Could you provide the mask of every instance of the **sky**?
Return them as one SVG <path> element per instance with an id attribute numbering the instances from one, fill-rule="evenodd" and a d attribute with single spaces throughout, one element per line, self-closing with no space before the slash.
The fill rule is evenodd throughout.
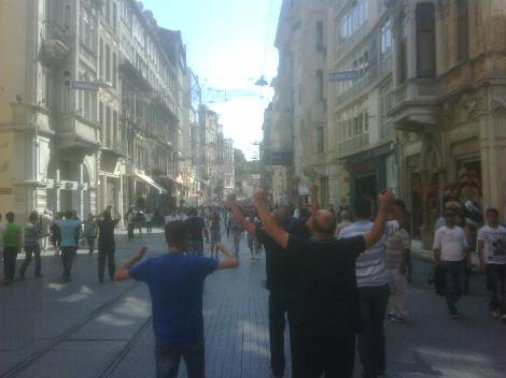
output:
<path id="1" fill-rule="evenodd" d="M 278 56 L 274 44 L 278 19 L 282 0 L 143 0 L 144 9 L 152 10 L 159 26 L 173 30 L 180 30 L 187 49 L 187 63 L 198 77 L 203 89 L 203 102 L 209 101 L 209 107 L 219 113 L 225 136 L 233 139 L 235 147 L 241 149 L 249 161 L 258 156 L 258 143 L 262 138 L 262 127 L 264 111 L 273 95 L 273 88 L 255 86 L 254 82 L 264 75 L 269 84 L 277 72 Z M 228 101 L 223 101 L 225 97 L 224 91 L 226 89 Z"/>

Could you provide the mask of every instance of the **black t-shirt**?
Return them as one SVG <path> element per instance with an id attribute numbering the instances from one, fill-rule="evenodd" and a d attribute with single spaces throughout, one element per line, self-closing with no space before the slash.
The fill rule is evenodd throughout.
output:
<path id="1" fill-rule="evenodd" d="M 285 250 L 272 239 L 264 230 L 259 227 L 256 227 L 255 234 L 260 243 L 264 245 L 266 253 L 266 265 L 267 289 L 270 290 L 282 291 L 288 294 L 292 294 L 296 287 L 296 283 L 297 279 L 294 259 L 289 256 L 286 250 Z"/>
<path id="2" fill-rule="evenodd" d="M 99 232 L 98 241 L 99 249 L 110 249 L 114 250 L 115 246 L 114 234 L 114 230 L 116 225 L 119 221 L 119 219 L 114 220 L 110 219 L 102 220 L 97 221 L 98 228 Z"/>
<path id="3" fill-rule="evenodd" d="M 185 222 L 187 227 L 188 237 L 189 240 L 195 242 L 199 242 L 203 241 L 203 237 L 202 233 L 205 226 L 205 224 L 204 220 L 200 217 L 197 216 L 193 216 L 188 218 Z"/>
<path id="4" fill-rule="evenodd" d="M 362 320 L 359 302 L 359 296 L 356 283 L 355 264 L 358 255 L 366 249 L 365 238 L 361 235 L 352 238 L 332 239 L 325 241 L 318 241 L 290 235 L 287 250 L 288 255 L 294 259 L 298 278 L 295 298 L 296 312 L 296 325 L 301 326 L 303 331 L 311 335 L 325 335 L 346 332 L 358 333 L 362 327 Z"/>

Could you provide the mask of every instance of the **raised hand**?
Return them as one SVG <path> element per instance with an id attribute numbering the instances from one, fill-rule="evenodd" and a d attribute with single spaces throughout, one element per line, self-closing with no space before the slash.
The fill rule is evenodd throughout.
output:
<path id="1" fill-rule="evenodd" d="M 264 202 L 264 197 L 263 190 L 259 189 L 254 192 L 253 197 L 254 201 L 260 203 Z"/>

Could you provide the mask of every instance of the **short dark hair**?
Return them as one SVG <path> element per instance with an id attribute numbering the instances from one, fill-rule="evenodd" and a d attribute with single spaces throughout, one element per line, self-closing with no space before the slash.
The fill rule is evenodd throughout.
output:
<path id="1" fill-rule="evenodd" d="M 6 218 L 8 222 L 13 222 L 15 217 L 13 212 L 9 212 L 7 213 L 6 214 Z"/>
<path id="2" fill-rule="evenodd" d="M 356 217 L 364 219 L 369 218 L 371 217 L 372 213 L 372 208 L 371 204 L 369 200 L 363 197 L 360 197 L 354 201 L 353 210 L 354 213 Z"/>
<path id="3" fill-rule="evenodd" d="M 488 208 L 485 213 L 485 214 L 489 213 L 493 213 L 497 216 L 499 216 L 499 210 L 496 208 Z"/>
<path id="4" fill-rule="evenodd" d="M 165 231 L 167 243 L 170 245 L 181 245 L 185 243 L 187 239 L 187 227 L 185 223 L 180 220 L 176 220 L 178 221 L 173 221 L 169 222 L 166 226 L 166 233 Z"/>
<path id="5" fill-rule="evenodd" d="M 66 210 L 65 214 L 65 218 L 68 219 L 73 219 L 74 217 L 74 211 L 70 209 L 69 209 L 67 210 Z"/>

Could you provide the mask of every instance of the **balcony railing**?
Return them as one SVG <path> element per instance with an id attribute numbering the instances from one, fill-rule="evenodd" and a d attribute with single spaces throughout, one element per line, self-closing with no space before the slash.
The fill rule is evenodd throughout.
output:
<path id="1" fill-rule="evenodd" d="M 357 151 L 368 145 L 369 145 L 369 133 L 362 133 L 344 141 L 338 142 L 338 151 L 340 156 L 347 155 Z"/>

